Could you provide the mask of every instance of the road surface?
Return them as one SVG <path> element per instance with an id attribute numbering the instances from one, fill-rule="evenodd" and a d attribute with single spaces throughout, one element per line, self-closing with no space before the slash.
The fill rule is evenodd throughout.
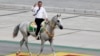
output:
<path id="1" fill-rule="evenodd" d="M 94 10 L 100 10 L 100 0 L 42 0 L 45 6 L 49 7 L 53 7 L 66 8 L 70 8 L 81 9 Z M 3 4 L 15 4 L 28 5 L 32 5 L 38 1 L 39 0 L 0 0 L 0 3 Z"/>

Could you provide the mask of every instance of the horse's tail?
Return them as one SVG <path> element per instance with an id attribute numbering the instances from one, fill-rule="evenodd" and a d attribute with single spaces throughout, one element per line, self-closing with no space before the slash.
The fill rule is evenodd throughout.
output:
<path id="1" fill-rule="evenodd" d="M 14 38 L 18 35 L 19 27 L 20 24 L 18 25 L 14 28 L 13 34 L 13 38 Z"/>

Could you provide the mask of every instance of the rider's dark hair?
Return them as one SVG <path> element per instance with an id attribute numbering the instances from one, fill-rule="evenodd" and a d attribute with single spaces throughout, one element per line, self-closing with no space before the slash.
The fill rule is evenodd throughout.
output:
<path id="1" fill-rule="evenodd" d="M 42 3 L 42 1 L 38 1 L 38 3 Z"/>

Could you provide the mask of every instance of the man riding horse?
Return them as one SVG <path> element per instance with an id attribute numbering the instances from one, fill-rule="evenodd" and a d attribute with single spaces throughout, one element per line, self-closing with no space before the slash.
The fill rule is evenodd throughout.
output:
<path id="1" fill-rule="evenodd" d="M 35 33 L 36 35 L 36 39 L 39 40 L 39 38 L 38 34 L 40 30 L 41 26 L 41 24 L 45 19 L 47 22 L 48 18 L 47 13 L 45 9 L 42 5 L 42 1 L 37 1 L 39 2 L 32 7 L 32 11 L 34 12 L 33 16 L 35 16 L 35 22 L 37 26 L 37 29 Z"/>
<path id="2" fill-rule="evenodd" d="M 53 43 L 54 31 L 57 25 L 59 28 L 59 29 L 63 29 L 63 26 L 61 22 L 62 18 L 61 20 L 61 13 L 60 15 L 58 14 L 52 17 L 51 20 L 47 20 L 47 14 L 45 10 L 42 6 L 42 2 L 40 1 L 38 1 L 38 4 L 34 6 L 33 10 L 34 12 L 35 19 L 36 25 L 35 24 L 33 21 L 33 24 L 29 24 L 32 22 L 23 22 L 19 24 L 14 28 L 13 35 L 14 38 L 17 36 L 19 31 L 20 31 L 23 37 L 20 42 L 20 47 L 16 54 L 16 56 L 19 56 L 20 52 L 21 54 L 23 44 L 25 43 L 25 45 L 28 51 L 30 56 L 32 56 L 32 52 L 31 54 L 29 47 L 28 46 L 28 38 L 30 35 L 37 38 L 37 40 L 38 38 L 39 40 L 38 35 L 40 35 L 41 45 L 41 49 L 38 55 L 38 56 L 41 55 L 42 51 L 43 53 L 44 43 L 47 41 L 49 41 L 51 49 L 53 53 L 53 56 L 55 56 L 55 52 L 53 48 Z M 44 27 L 46 28 L 42 31 L 41 32 L 42 27 L 41 29 L 41 23 L 43 22 L 45 24 L 43 21 L 46 20 L 48 22 Z M 35 26 L 36 26 L 37 24 L 37 28 L 36 32 L 35 30 L 31 30 L 29 29 L 34 29 L 32 28 L 36 29 L 36 27 L 34 27 Z M 30 27 L 30 25 L 35 25 L 33 26 L 33 28 Z M 38 34 L 38 33 L 40 30 L 41 34 Z"/>

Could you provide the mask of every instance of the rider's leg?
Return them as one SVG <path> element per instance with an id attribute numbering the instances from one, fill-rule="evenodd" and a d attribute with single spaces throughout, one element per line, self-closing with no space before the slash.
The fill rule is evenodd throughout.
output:
<path id="1" fill-rule="evenodd" d="M 37 37 L 39 30 L 40 32 L 41 24 L 44 20 L 45 19 L 43 19 L 35 19 L 35 21 L 37 25 L 37 29 L 35 33 Z"/>

